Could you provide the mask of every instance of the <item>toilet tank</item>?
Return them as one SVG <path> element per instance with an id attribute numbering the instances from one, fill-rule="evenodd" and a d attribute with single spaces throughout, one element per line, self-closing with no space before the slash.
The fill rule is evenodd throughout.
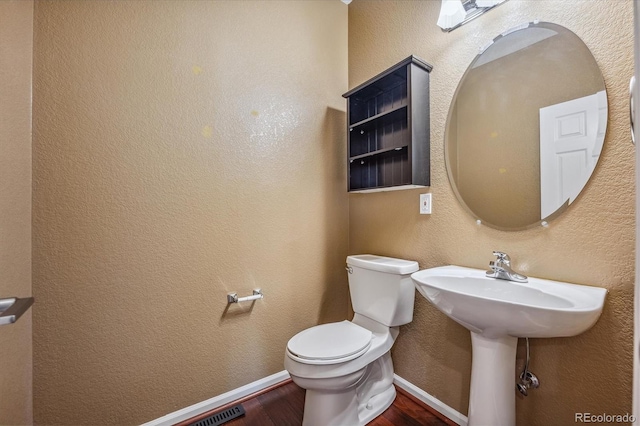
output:
<path id="1" fill-rule="evenodd" d="M 347 257 L 349 287 L 352 305 L 354 312 L 365 316 L 375 321 L 390 327 L 406 324 L 412 321 L 413 317 L 415 290 L 414 284 L 410 277 L 411 274 L 419 269 L 417 262 L 406 260 L 366 254 L 364 255 L 355 255 Z"/>

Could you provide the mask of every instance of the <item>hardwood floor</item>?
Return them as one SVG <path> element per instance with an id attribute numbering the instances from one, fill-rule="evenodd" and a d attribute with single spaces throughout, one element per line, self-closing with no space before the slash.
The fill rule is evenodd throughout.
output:
<path id="1" fill-rule="evenodd" d="M 266 392 L 249 398 L 241 402 L 247 414 L 223 425 L 228 426 L 301 426 L 302 420 L 305 391 L 290 381 L 283 385 L 272 388 Z M 419 401 L 414 401 L 411 396 L 398 389 L 397 396 L 392 406 L 371 422 L 368 426 L 435 426 L 456 425 L 450 420 L 445 420 L 438 417 Z M 195 423 L 196 419 L 192 419 L 184 424 L 190 424 Z M 223 407 L 215 412 L 223 411 Z"/>

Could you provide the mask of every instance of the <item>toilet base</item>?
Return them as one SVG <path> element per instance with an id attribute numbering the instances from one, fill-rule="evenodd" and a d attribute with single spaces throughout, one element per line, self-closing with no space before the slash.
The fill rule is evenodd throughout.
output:
<path id="1" fill-rule="evenodd" d="M 359 422 L 358 415 L 357 399 L 354 388 L 350 391 L 341 393 L 317 391 L 316 390 L 306 389 L 305 404 L 302 426 L 336 426 L 349 425 L 358 426 L 363 425 Z"/>
<path id="2" fill-rule="evenodd" d="M 395 386 L 391 385 L 390 387 L 381 393 L 373 397 L 369 400 L 369 404 L 363 404 L 358 408 L 359 415 L 359 419 L 362 425 L 365 425 L 384 412 L 387 408 L 391 406 L 396 397 L 396 391 Z M 368 405 L 372 408 L 367 408 Z"/>
<path id="3" fill-rule="evenodd" d="M 303 426 L 363 426 L 370 422 L 391 406 L 396 396 L 396 388 L 392 385 L 381 393 L 369 399 L 368 403 L 362 403 L 357 407 L 358 400 L 356 396 L 355 389 L 351 392 L 338 394 L 334 393 L 326 393 L 310 390 L 306 391 Z"/>
<path id="4" fill-rule="evenodd" d="M 392 404 L 396 396 L 396 390 L 393 384 L 393 365 L 389 351 L 363 369 L 343 377 L 319 381 L 313 380 L 309 381 L 292 375 L 293 381 L 306 390 L 303 422 L 303 426 L 364 426 L 378 416 Z"/>

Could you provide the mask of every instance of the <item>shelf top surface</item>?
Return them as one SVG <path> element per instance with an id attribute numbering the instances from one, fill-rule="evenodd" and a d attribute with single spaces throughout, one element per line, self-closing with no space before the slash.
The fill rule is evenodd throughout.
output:
<path id="1" fill-rule="evenodd" d="M 413 64 L 430 73 L 433 67 L 428 63 L 420 58 L 412 55 L 407 58 L 361 84 L 342 95 L 345 98 L 347 98 L 378 80 L 384 77 L 409 64 Z"/>

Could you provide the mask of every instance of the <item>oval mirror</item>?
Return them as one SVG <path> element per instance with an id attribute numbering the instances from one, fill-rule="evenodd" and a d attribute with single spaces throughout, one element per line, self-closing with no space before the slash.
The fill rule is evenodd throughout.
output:
<path id="1" fill-rule="evenodd" d="M 482 223 L 501 230 L 518 230 L 537 225 L 556 216 L 574 201 L 589 179 L 596 165 L 603 145 L 607 119 L 607 100 L 603 77 L 593 56 L 582 40 L 571 31 L 559 25 L 542 21 L 522 25 L 498 36 L 476 56 L 463 76 L 452 101 L 445 132 L 445 156 L 449 179 L 460 202 Z"/>

